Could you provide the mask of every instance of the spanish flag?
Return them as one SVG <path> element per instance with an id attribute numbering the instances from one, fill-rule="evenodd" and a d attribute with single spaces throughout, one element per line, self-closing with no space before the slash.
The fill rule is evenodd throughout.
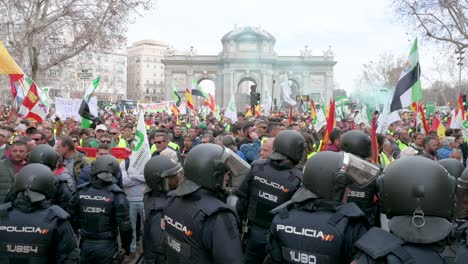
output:
<path id="1" fill-rule="evenodd" d="M 193 111 L 195 111 L 195 109 L 192 96 L 192 89 L 191 87 L 187 87 L 186 89 L 186 93 L 185 94 L 187 107 Z"/>
<path id="2" fill-rule="evenodd" d="M 317 115 L 317 112 L 315 107 L 315 103 L 313 99 L 311 97 L 311 116 L 313 120 L 315 120 Z"/>
<path id="3" fill-rule="evenodd" d="M 335 102 L 334 100 L 330 100 L 330 104 L 328 110 L 326 119 L 327 123 L 325 132 L 322 140 L 322 144 L 320 148 L 320 151 L 323 151 L 328 144 L 330 139 L 330 135 L 335 125 Z"/>

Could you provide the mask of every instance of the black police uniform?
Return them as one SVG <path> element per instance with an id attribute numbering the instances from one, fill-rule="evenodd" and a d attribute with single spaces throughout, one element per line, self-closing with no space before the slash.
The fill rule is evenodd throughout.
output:
<path id="1" fill-rule="evenodd" d="M 116 239 L 118 234 L 120 234 L 123 249 L 128 253 L 132 238 L 132 228 L 130 220 L 128 202 L 123 191 L 115 184 L 104 183 L 99 180 L 98 180 L 78 186 L 72 205 L 72 209 L 74 213 L 74 224 L 80 229 L 81 241 L 81 263 L 112 263 L 116 250 Z"/>
<path id="2" fill-rule="evenodd" d="M 204 188 L 201 188 L 189 194 L 182 196 L 177 196 L 170 198 L 168 205 L 163 211 L 164 219 L 164 223 L 163 228 L 167 234 L 165 240 L 167 247 L 167 263 L 175 264 L 178 263 L 202 263 L 206 264 L 213 263 L 241 263 L 241 258 L 242 252 L 239 233 L 239 224 L 235 213 L 227 205 L 216 198 L 214 192 Z"/>
<path id="3" fill-rule="evenodd" d="M 375 222 L 377 210 L 377 205 L 374 201 L 374 198 L 377 193 L 376 183 L 374 181 L 368 185 L 364 187 L 359 187 L 355 183 L 348 185 L 349 191 L 347 194 L 347 202 L 352 202 L 356 204 L 365 214 L 367 219 L 371 226 L 373 226 L 376 224 Z"/>
<path id="4" fill-rule="evenodd" d="M 437 243 L 423 244 L 410 243 L 403 240 L 390 233 L 379 228 L 374 227 L 367 233 L 357 241 L 355 245 L 360 251 L 355 257 L 352 264 L 362 264 L 385 263 L 391 264 L 416 263 L 442 263 L 455 263 L 457 247 L 450 238 L 444 240 Z M 458 258 L 461 262 L 456 263 L 466 263 L 467 259 Z"/>
<path id="5" fill-rule="evenodd" d="M 63 209 L 47 201 L 31 203 L 20 193 L 13 203 L 8 203 L 0 205 L 0 263 L 32 263 L 36 264 L 63 263 L 79 263 L 79 251 L 75 236 L 71 226 L 68 221 L 69 215 Z"/>
<path id="6" fill-rule="evenodd" d="M 353 255 L 353 246 L 355 241 L 367 231 L 366 222 L 363 212 L 353 203 L 348 203 L 341 205 L 329 201 L 318 199 L 311 199 L 299 204 L 292 204 L 275 209 L 276 214 L 271 225 L 268 240 L 268 251 L 272 263 L 349 263 Z"/>
<path id="7" fill-rule="evenodd" d="M 252 167 L 246 178 L 236 192 L 240 199 L 238 210 L 240 216 L 246 215 L 250 225 L 247 239 L 245 259 L 245 263 L 259 263 L 266 257 L 266 238 L 273 216 L 269 211 L 289 200 L 300 186 L 301 182 L 302 173 L 298 168 L 293 165 L 270 160 L 258 160 L 251 163 Z"/>
<path id="8" fill-rule="evenodd" d="M 67 183 L 67 180 L 60 176 L 56 177 L 55 176 L 56 183 L 57 181 L 56 186 L 53 196 L 50 200 L 53 204 L 60 206 L 60 207 L 68 212 L 73 195 Z M 12 186 L 5 198 L 5 203 L 11 202 L 15 201 L 14 200 L 17 196 L 17 192 L 14 187 L 15 186 Z"/>
<path id="9" fill-rule="evenodd" d="M 466 231 L 468 228 L 468 222 L 461 226 L 462 232 L 462 236 L 460 240 L 460 245 L 457 252 L 456 260 L 456 264 L 462 264 L 466 263 L 466 260 L 468 260 L 468 234 Z"/>
<path id="10" fill-rule="evenodd" d="M 146 264 L 153 263 L 165 263 L 164 233 L 161 228 L 162 210 L 167 206 L 168 202 L 168 198 L 165 194 L 154 191 L 152 191 L 145 194 L 144 199 L 144 228 L 143 239 L 144 259 Z"/>

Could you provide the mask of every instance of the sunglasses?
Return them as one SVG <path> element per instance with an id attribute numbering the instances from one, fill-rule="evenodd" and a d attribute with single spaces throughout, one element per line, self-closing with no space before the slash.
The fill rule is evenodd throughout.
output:
<path id="1" fill-rule="evenodd" d="M 119 133 L 115 132 L 112 132 L 108 134 L 112 135 L 117 135 Z"/>
<path id="2" fill-rule="evenodd" d="M 38 138 L 31 138 L 35 141 L 40 141 L 42 139 Z"/>
<path id="3" fill-rule="evenodd" d="M 109 140 L 101 140 L 100 142 L 102 143 L 109 144 L 112 142 Z"/>
<path id="4" fill-rule="evenodd" d="M 160 144 L 166 141 L 155 141 L 156 144 Z"/>

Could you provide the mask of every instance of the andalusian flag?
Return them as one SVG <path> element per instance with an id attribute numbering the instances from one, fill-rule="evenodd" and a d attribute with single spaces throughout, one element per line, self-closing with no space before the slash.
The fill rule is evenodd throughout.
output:
<path id="1" fill-rule="evenodd" d="M 142 175 L 144 170 L 145 164 L 151 159 L 151 155 L 150 146 L 147 135 L 144 116 L 144 111 L 140 111 L 137 126 L 134 143 L 134 147 L 131 154 L 129 158 L 130 160 L 129 162 L 128 175 Z"/>
<path id="2" fill-rule="evenodd" d="M 420 80 L 421 71 L 420 69 L 418 47 L 416 38 L 413 44 L 409 55 L 407 61 L 401 74 L 394 93 L 390 108 L 390 112 L 391 112 L 410 106 L 412 102 L 417 102 L 422 100 L 423 98 Z"/>
<path id="3" fill-rule="evenodd" d="M 228 104 L 228 106 L 225 112 L 224 116 L 231 119 L 232 122 L 236 122 L 238 121 L 237 114 L 237 109 L 236 107 L 234 95 L 232 95 Z"/>
<path id="4" fill-rule="evenodd" d="M 100 79 L 100 77 L 97 77 L 91 84 L 87 89 L 79 109 L 79 114 L 82 118 L 81 125 L 82 128 L 89 128 L 94 120 L 98 119 L 98 113 L 97 98 L 95 94 L 95 91 L 99 85 Z"/>

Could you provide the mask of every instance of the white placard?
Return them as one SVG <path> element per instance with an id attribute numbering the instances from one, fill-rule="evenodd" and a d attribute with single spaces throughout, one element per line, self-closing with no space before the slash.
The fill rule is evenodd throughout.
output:
<path id="1" fill-rule="evenodd" d="M 82 99 L 69 99 L 65 98 L 55 97 L 55 105 L 56 113 L 58 113 L 62 120 L 64 120 L 69 117 L 73 117 L 75 121 L 80 121 L 81 117 L 78 112 L 82 101 Z"/>

